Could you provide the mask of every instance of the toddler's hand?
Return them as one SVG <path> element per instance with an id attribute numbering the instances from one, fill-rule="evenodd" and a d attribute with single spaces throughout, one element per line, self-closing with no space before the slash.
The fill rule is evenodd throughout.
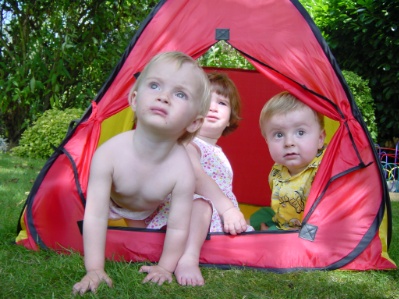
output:
<path id="1" fill-rule="evenodd" d="M 139 271 L 140 272 L 144 272 L 149 274 L 144 278 L 143 283 L 149 282 L 153 282 L 159 284 L 157 285 L 162 285 L 167 280 L 170 284 L 172 281 L 172 273 L 157 265 L 154 266 L 142 266 Z"/>
<path id="2" fill-rule="evenodd" d="M 92 270 L 94 271 L 89 271 L 82 279 L 80 282 L 76 283 L 73 287 L 73 293 L 74 295 L 78 294 L 82 295 L 88 291 L 95 293 L 100 283 L 103 281 L 110 287 L 112 287 L 112 281 L 109 277 L 105 272 L 104 270 Z"/>
<path id="3" fill-rule="evenodd" d="M 247 227 L 247 224 L 244 217 L 242 213 L 238 208 L 234 207 L 227 210 L 223 213 L 222 218 L 224 225 L 224 232 L 229 233 L 233 235 L 235 235 L 246 231 Z"/>

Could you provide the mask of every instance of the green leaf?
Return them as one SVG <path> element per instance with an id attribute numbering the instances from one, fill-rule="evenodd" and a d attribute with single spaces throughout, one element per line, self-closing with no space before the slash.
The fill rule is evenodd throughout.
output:
<path id="1" fill-rule="evenodd" d="M 36 82 L 35 77 L 32 77 L 31 81 L 30 79 L 30 90 L 33 94 L 35 91 L 35 86 Z"/>

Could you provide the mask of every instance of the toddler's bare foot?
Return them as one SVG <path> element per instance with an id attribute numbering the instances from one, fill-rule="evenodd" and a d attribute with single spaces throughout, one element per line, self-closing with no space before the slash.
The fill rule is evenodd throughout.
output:
<path id="1" fill-rule="evenodd" d="M 192 256 L 183 255 L 179 261 L 175 271 L 175 275 L 178 283 L 181 285 L 198 286 L 202 286 L 205 282 L 200 270 L 199 265 L 199 259 Z"/>

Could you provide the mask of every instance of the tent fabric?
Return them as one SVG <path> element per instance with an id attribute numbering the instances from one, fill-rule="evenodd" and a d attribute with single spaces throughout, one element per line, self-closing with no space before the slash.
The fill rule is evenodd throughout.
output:
<path id="1" fill-rule="evenodd" d="M 83 217 L 90 161 L 105 131 L 105 125 L 112 127 L 111 119 L 128 109 L 127 95 L 135 79 L 134 74 L 139 72 L 156 53 L 173 50 L 183 51 L 194 58 L 200 57 L 217 41 L 216 36 L 222 31 L 228 42 L 256 67 L 256 72 L 243 72 L 236 70 L 224 70 L 233 78 L 242 93 L 245 117 L 239 130 L 221 142 L 232 163 L 235 174 L 234 186 L 239 202 L 265 205 L 269 203 L 266 190 L 268 168 L 272 163 L 258 129 L 257 120 L 261 107 L 269 96 L 281 90 L 287 90 L 313 108 L 339 124 L 329 143 L 305 207 L 302 230 L 289 232 L 255 232 L 234 236 L 213 232 L 203 246 L 200 260 L 201 264 L 244 266 L 280 272 L 315 269 L 343 269 L 360 270 L 397 268 L 387 252 L 391 235 L 391 215 L 389 198 L 381 167 L 366 127 L 335 59 L 314 23 L 298 1 L 290 0 L 204 0 L 200 1 L 180 0 L 160 1 L 140 27 L 119 63 L 79 123 L 68 135 L 41 171 L 31 191 L 21 215 L 17 243 L 31 249 L 46 248 L 63 251 L 71 249 L 83 253 L 82 237 L 77 224 Z M 106 255 L 109 259 L 133 261 L 158 261 L 162 249 L 164 232 L 116 227 L 110 227 L 107 234 Z M 119 130 L 130 130 L 129 121 L 123 121 L 126 125 Z M 264 86 L 270 87 L 262 93 Z M 244 136 L 252 139 L 247 142 Z M 245 177 L 253 178 L 248 182 Z"/>

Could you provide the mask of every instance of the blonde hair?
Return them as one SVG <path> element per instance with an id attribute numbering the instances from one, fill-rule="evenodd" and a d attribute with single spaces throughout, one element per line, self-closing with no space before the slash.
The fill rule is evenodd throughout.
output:
<path id="1" fill-rule="evenodd" d="M 273 116 L 277 114 L 284 114 L 288 112 L 297 110 L 302 109 L 306 107 L 312 110 L 320 126 L 320 129 L 324 129 L 324 117 L 321 113 L 317 112 L 302 102 L 294 96 L 287 91 L 284 91 L 272 97 L 263 107 L 260 115 L 259 122 L 261 129 L 263 135 L 265 135 L 262 128 L 262 124 L 268 120 Z"/>
<path id="2" fill-rule="evenodd" d="M 191 57 L 184 53 L 176 51 L 169 52 L 160 53 L 156 55 L 149 61 L 140 74 L 134 84 L 129 93 L 129 101 L 133 95 L 133 93 L 137 91 L 147 76 L 150 70 L 154 64 L 160 61 L 164 61 L 173 62 L 177 63 L 179 69 L 183 64 L 188 63 L 193 65 L 197 67 L 199 76 L 200 84 L 200 93 L 198 97 L 199 101 L 198 115 L 205 117 L 209 111 L 211 98 L 210 95 L 210 84 L 206 74 L 203 69 L 199 66 L 198 62 Z M 177 139 L 178 143 L 182 143 L 189 142 L 196 135 L 199 129 L 192 133 L 187 131 Z M 135 122 L 136 120 L 136 114 L 135 116 Z"/>
<path id="3" fill-rule="evenodd" d="M 240 115 L 241 109 L 241 101 L 239 93 L 233 81 L 229 78 L 227 74 L 218 72 L 212 72 L 208 74 L 208 78 L 211 84 L 211 91 L 217 94 L 225 97 L 229 99 L 230 103 L 231 110 L 229 122 L 229 126 L 226 127 L 222 133 L 223 137 L 224 136 L 234 131 L 238 126 L 238 124 L 241 119 Z"/>

